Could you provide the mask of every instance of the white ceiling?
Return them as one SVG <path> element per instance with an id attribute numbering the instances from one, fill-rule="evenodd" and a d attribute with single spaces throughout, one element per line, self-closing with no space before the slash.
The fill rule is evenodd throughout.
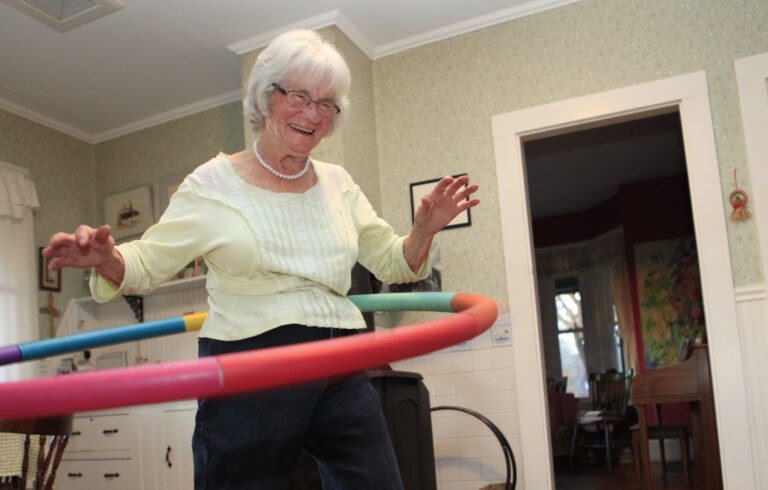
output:
<path id="1" fill-rule="evenodd" d="M 240 98 L 240 61 L 235 51 L 261 46 L 278 31 L 290 27 L 319 28 L 334 24 L 341 29 L 373 59 L 406 49 L 577 1 L 572 0 L 248 0 L 123 0 L 124 8 L 64 33 L 58 32 L 3 2 L 0 6 L 0 107 L 92 143 L 102 141 Z"/>

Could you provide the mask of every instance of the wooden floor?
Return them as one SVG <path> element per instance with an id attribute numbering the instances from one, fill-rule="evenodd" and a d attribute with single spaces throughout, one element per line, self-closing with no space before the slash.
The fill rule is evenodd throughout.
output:
<path id="1" fill-rule="evenodd" d="M 631 452 L 627 451 L 623 455 L 618 465 L 614 467 L 612 472 L 608 474 L 607 467 L 603 464 L 586 467 L 569 467 L 566 461 L 560 461 L 555 463 L 555 478 L 557 490 L 641 490 L 641 485 L 636 477 Z M 674 490 L 682 490 L 686 489 L 680 465 L 671 463 L 666 481 L 662 477 L 662 470 L 661 463 L 654 463 L 652 467 L 653 489 Z M 697 486 L 691 485 L 690 490 L 696 490 Z"/>

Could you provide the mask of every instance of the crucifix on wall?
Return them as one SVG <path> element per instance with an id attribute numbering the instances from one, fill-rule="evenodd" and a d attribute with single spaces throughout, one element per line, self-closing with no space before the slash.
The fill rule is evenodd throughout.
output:
<path id="1" fill-rule="evenodd" d="M 46 306 L 39 309 L 40 313 L 49 315 L 50 327 L 50 337 L 54 338 L 56 334 L 55 323 L 55 319 L 59 317 L 60 311 L 56 309 L 52 292 L 48 294 L 48 303 Z"/>

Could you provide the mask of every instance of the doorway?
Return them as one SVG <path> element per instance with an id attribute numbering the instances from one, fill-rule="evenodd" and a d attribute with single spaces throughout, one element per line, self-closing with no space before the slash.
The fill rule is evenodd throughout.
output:
<path id="1" fill-rule="evenodd" d="M 703 338 L 704 328 L 699 271 L 680 118 L 677 111 L 659 114 L 635 114 L 636 119 L 580 130 L 526 140 L 523 144 L 535 258 L 553 459 L 557 488 L 571 488 L 580 473 L 588 472 L 592 479 L 609 476 L 603 450 L 579 447 L 574 452 L 575 467 L 570 467 L 573 426 L 579 411 L 594 409 L 589 402 L 590 373 L 636 373 L 649 368 L 662 368 L 679 363 L 678 350 L 692 338 Z M 625 450 L 629 447 L 629 427 L 638 421 L 633 409 L 628 408 L 624 419 L 615 425 L 612 445 Z M 686 407 L 665 407 L 665 420 L 687 420 Z M 631 463 L 621 473 L 633 479 Z M 614 452 L 614 470 L 621 452 Z"/>
<path id="2" fill-rule="evenodd" d="M 543 348 L 539 318 L 530 212 L 523 151 L 523 142 L 534 135 L 552 136 L 569 132 L 575 127 L 584 129 L 636 118 L 638 113 L 647 116 L 678 111 L 680 115 L 695 228 L 700 257 L 704 308 L 708 324 L 709 350 L 725 486 L 736 488 L 754 488 L 750 447 L 743 442 L 750 440 L 742 366 L 731 361 L 740 357 L 739 339 L 731 327 L 737 322 L 724 210 L 720 198 L 722 194 L 708 99 L 706 73 L 699 72 L 494 116 L 492 120 L 510 316 L 518 384 L 523 472 L 526 488 L 553 488 L 549 424 L 547 418 Z"/>

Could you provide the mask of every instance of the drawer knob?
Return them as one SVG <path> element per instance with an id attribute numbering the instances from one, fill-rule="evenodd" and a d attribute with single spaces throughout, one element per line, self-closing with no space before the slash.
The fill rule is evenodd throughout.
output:
<path id="1" fill-rule="evenodd" d="M 165 458 L 168 468 L 170 468 L 172 467 L 172 463 L 170 459 L 170 454 L 172 450 L 171 446 L 168 446 L 166 451 Z"/>
<path id="2" fill-rule="evenodd" d="M 70 434 L 73 436 L 79 436 L 81 435 L 81 431 L 74 431 Z"/>
<path id="3" fill-rule="evenodd" d="M 106 429 L 101 432 L 106 435 L 111 434 L 115 434 L 119 432 L 119 430 L 117 429 Z"/>
<path id="4" fill-rule="evenodd" d="M 82 477 L 82 473 L 74 473 L 71 472 L 67 473 L 67 476 L 73 478 L 77 478 Z"/>
<path id="5" fill-rule="evenodd" d="M 120 476 L 119 473 L 105 473 L 104 476 L 104 478 L 117 478 Z"/>

